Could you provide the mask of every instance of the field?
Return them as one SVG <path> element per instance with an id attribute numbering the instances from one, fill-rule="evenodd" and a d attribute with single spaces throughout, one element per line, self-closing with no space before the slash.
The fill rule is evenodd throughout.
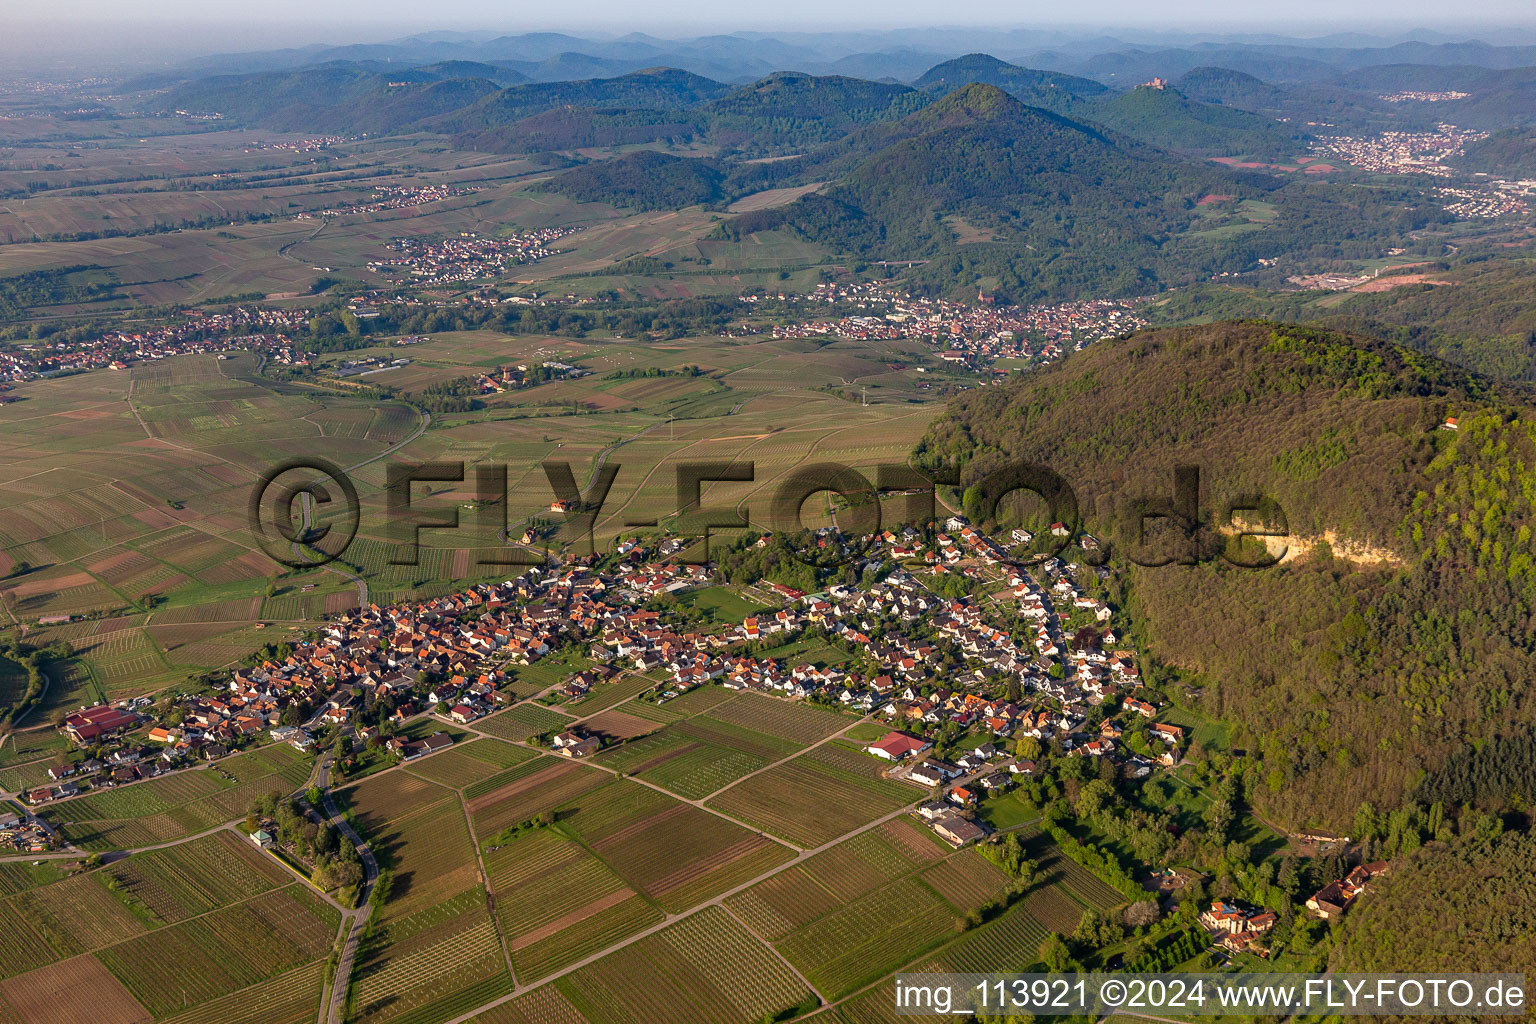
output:
<path id="1" fill-rule="evenodd" d="M 353 1020 L 380 1021 L 396 1019 L 443 1020 L 512 989 L 496 930 L 487 913 L 483 892 L 467 891 L 454 898 L 392 920 L 361 951 L 352 994 Z"/>
<path id="2" fill-rule="evenodd" d="M 563 706 L 566 711 L 579 717 L 587 717 L 622 703 L 656 685 L 656 680 L 640 674 L 627 674 L 610 681 L 596 684 L 588 694 Z"/>
<path id="3" fill-rule="evenodd" d="M 378 917 L 378 931 L 359 952 L 352 1003 L 355 1020 L 443 1019 L 499 995 L 512 987 L 500 938 L 489 911 L 475 846 L 460 797 L 452 791 L 399 770 L 373 776 L 343 794 L 365 829 L 368 842 L 392 881 Z M 482 739 L 458 745 L 418 763 L 449 784 L 470 776 L 471 762 L 481 761 L 492 771 L 470 787 L 496 777 L 499 760 L 513 764 L 501 772 L 516 772 L 526 765 L 515 760 L 525 752 L 499 741 Z M 452 756 L 441 768 L 430 763 Z"/>
<path id="4" fill-rule="evenodd" d="M 410 773 L 436 783 L 456 789 L 461 789 L 491 776 L 504 769 L 536 757 L 536 752 L 494 739 L 485 738 L 462 744 L 410 764 L 406 769 Z"/>
<path id="5" fill-rule="evenodd" d="M 1095 876 L 1085 868 L 1058 851 L 1048 836 L 1033 829 L 1025 829 L 1019 833 L 1025 844 L 1026 851 L 1039 863 L 1047 881 L 1054 883 L 1056 888 L 1068 894 L 1080 905 L 1101 910 L 1126 903 L 1125 897 Z"/>
<path id="6" fill-rule="evenodd" d="M 286 1024 L 313 1013 L 319 989 L 318 962 L 330 948 L 341 918 L 329 904 L 235 834 L 222 833 L 120 861 L 110 867 L 23 889 L 5 901 L 4 911 L 9 924 L 0 942 L 0 1019 L 48 1023 L 93 1020 L 135 1022 L 175 1015 L 179 1024 L 253 1024 L 277 1021 Z M 271 1016 L 243 1017 L 252 995 L 239 990 L 268 981 L 261 1001 L 270 1002 Z"/>
<path id="7" fill-rule="evenodd" d="M 145 1007 L 93 957 L 84 956 L 61 962 L 0 983 L 0 1009 L 7 1009 L 20 1024 L 72 1024 L 85 1020 L 107 1024 L 140 1024 L 151 1019 Z"/>
<path id="8" fill-rule="evenodd" d="M 603 753 L 601 763 L 645 779 L 688 799 L 703 799 L 729 785 L 845 728 L 850 720 L 835 713 L 753 693 L 732 694 L 723 690 L 704 690 L 686 695 L 657 710 L 672 716 L 698 712 L 685 720 L 673 720 L 658 730 Z M 630 704 L 624 706 L 641 712 L 652 706 Z M 714 694 L 707 702 L 696 699 L 698 693 Z"/>
<path id="9" fill-rule="evenodd" d="M 478 731 L 509 740 L 522 741 L 541 733 L 562 731 L 573 719 L 569 716 L 537 704 L 521 704 L 473 723 Z"/>
<path id="10" fill-rule="evenodd" d="M 605 784 L 611 776 L 598 770 L 547 755 L 505 770 L 465 789 L 464 794 L 467 809 L 478 835 L 490 836 L 529 819 L 546 810 L 551 810 Z"/>
<path id="11" fill-rule="evenodd" d="M 962 911 L 978 908 L 999 896 L 1007 887 L 1010 878 L 973 849 L 966 849 L 947 859 L 922 874 L 923 881 L 942 896 L 953 906 Z"/>
<path id="12" fill-rule="evenodd" d="M 388 920 L 406 916 L 450 898 L 476 885 L 478 872 L 473 845 L 461 806 L 456 799 L 448 797 L 419 811 L 401 817 L 369 833 L 370 843 L 394 873 L 394 881 L 384 916 Z"/>
<path id="13" fill-rule="evenodd" d="M 291 876 L 233 832 L 224 831 L 169 848 L 139 854 L 110 866 L 105 873 L 118 881 L 125 893 L 161 922 L 175 923 L 290 882 Z"/>
<path id="14" fill-rule="evenodd" d="M 230 664 L 276 636 L 258 622 L 294 629 L 356 602 L 356 589 L 337 576 L 317 571 L 274 582 L 273 594 L 260 597 L 257 584 L 277 571 L 249 533 L 243 509 L 260 472 L 279 460 L 321 452 L 343 466 L 363 462 L 404 441 L 420 422 L 409 409 L 310 387 L 275 385 L 258 374 L 254 357 L 197 356 L 20 385 L 23 401 L 0 409 L 0 424 L 12 446 L 0 471 L 0 559 L 42 567 L 0 584 L 0 608 L 10 620 L 30 623 L 38 641 L 66 640 L 76 650 L 37 715 L 107 697 L 154 690 Z M 592 376 L 489 396 L 482 411 L 434 415 L 432 431 L 399 449 L 403 461 L 462 458 L 506 464 L 512 497 L 507 519 L 514 527 L 546 510 L 548 485 L 538 465 L 550 458 L 571 462 L 578 479 L 604 454 L 620 470 L 594 529 L 599 543 L 607 546 L 631 518 L 666 520 L 675 513 L 675 466 L 684 459 L 751 461 L 753 481 L 705 483 L 704 503 L 744 509 L 768 529 L 769 498 L 780 476 L 809 460 L 844 462 L 868 472 L 881 463 L 902 463 L 931 418 L 931 408 L 891 374 L 890 361 L 913 366 L 924 357 L 907 344 L 695 337 L 648 344 L 627 339 L 511 336 L 480 330 L 438 333 L 411 353 L 425 381 L 450 379 L 522 360 L 559 359 L 590 368 Z M 471 563 L 449 552 L 497 542 L 481 526 L 426 531 L 420 567 L 389 566 L 381 459 L 352 473 L 363 503 L 359 535 L 344 558 L 367 578 L 370 599 L 399 600 L 474 577 Z M 566 652 L 511 670 L 517 695 L 527 696 L 590 664 L 582 652 Z M 756 606 L 732 588 L 710 587 L 681 598 L 712 621 L 737 621 Z M 569 708 L 586 717 L 620 702 L 647 684 L 628 679 Z M 824 390 L 854 379 L 872 380 L 869 406 L 841 400 Z M 705 377 L 610 379 L 609 373 L 700 366 Z M 199 232 L 102 241 L 94 245 L 161 245 Z M 470 496 L 468 483 L 422 500 L 422 510 Z M 39 628 L 40 616 L 89 613 L 107 617 Z M 273 224 L 240 228 L 238 233 L 278 232 Z M 0 696 L 17 685 L 11 672 L 0 679 Z M 353 354 L 400 352 L 387 345 Z"/>
<path id="15" fill-rule="evenodd" d="M 167 1024 L 299 1024 L 315 1019 L 324 976 L 324 963 L 317 962 L 267 980 L 250 989 L 242 990 L 166 1019 Z"/>
<path id="16" fill-rule="evenodd" d="M 662 913 L 580 845 L 547 829 L 526 834 L 488 852 L 486 860 L 493 896 L 519 980 L 534 981 L 663 919 Z"/>
<path id="17" fill-rule="evenodd" d="M 712 808 L 737 817 L 804 848 L 817 847 L 880 816 L 914 801 L 914 791 L 909 787 L 877 777 L 878 764 L 873 759 L 829 744 L 754 776 L 729 789 L 708 802 Z"/>
<path id="18" fill-rule="evenodd" d="M 0 707 L 7 707 L 19 701 L 25 692 L 27 683 L 27 673 L 23 667 L 10 659 L 0 656 Z"/>
<path id="19" fill-rule="evenodd" d="M 271 745 L 225 760 L 219 766 L 238 781 L 231 782 L 207 769 L 193 769 L 117 789 L 102 791 L 52 805 L 42 813 L 75 843 L 88 851 L 131 848 L 181 839 L 243 816 L 251 800 L 273 790 L 287 793 L 299 788 L 309 774 L 309 758 L 286 745 Z"/>
<path id="20" fill-rule="evenodd" d="M 719 623 L 739 623 L 745 618 L 765 610 L 765 606 L 744 598 L 734 589 L 721 586 L 714 586 L 688 592 L 681 596 L 680 601 L 685 607 L 706 613 L 712 621 Z"/>
<path id="21" fill-rule="evenodd" d="M 796 1007 L 815 1006 L 814 998 L 792 972 L 723 910 L 708 908 L 614 953 L 558 981 L 558 990 L 592 1024 L 642 1024 L 653 1021 L 669 1021 L 681 1024 L 752 1024 Z M 646 985 L 634 985 L 634 978 L 648 978 Z M 719 971 L 720 964 L 731 964 L 730 972 Z"/>
<path id="22" fill-rule="evenodd" d="M 953 909 L 930 888 L 914 879 L 904 879 L 852 901 L 777 943 L 778 950 L 807 976 L 826 997 L 835 999 L 847 994 L 906 963 L 952 934 Z"/>
<path id="23" fill-rule="evenodd" d="M 728 898 L 725 905 L 758 934 L 774 942 L 850 901 L 929 865 L 939 858 L 943 851 L 905 819 L 897 818 L 830 848 L 793 867 Z"/>
<path id="24" fill-rule="evenodd" d="M 340 916 L 305 888 L 293 885 L 108 948 L 97 955 L 117 979 L 149 1010 L 159 1017 L 225 995 L 324 956 L 332 946 Z M 184 970 L 188 962 L 200 965 L 196 972 Z"/>
<path id="25" fill-rule="evenodd" d="M 670 912 L 683 910 L 765 872 L 790 857 L 787 848 L 723 819 L 626 779 L 588 796 L 560 816 L 561 824 L 604 861 L 628 884 Z"/>

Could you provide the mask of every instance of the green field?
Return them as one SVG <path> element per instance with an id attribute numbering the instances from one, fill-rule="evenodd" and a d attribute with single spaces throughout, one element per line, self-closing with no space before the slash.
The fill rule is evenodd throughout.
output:
<path id="1" fill-rule="evenodd" d="M 881 779 L 873 772 L 874 760 L 828 744 L 746 780 L 711 800 L 710 807 L 747 821 L 802 847 L 816 847 L 858 826 L 915 800 L 916 792 L 909 786 Z"/>
<path id="2" fill-rule="evenodd" d="M 0 497 L 0 558 L 44 567 L 0 585 L 6 611 L 20 622 L 61 614 L 106 616 L 32 630 L 38 642 L 67 641 L 74 650 L 37 715 L 118 695 L 150 692 L 238 662 L 254 648 L 356 604 L 357 588 L 322 570 L 275 581 L 270 595 L 261 594 L 278 567 L 260 551 L 244 520 L 250 488 L 265 467 L 321 444 L 327 457 L 345 466 L 374 458 L 415 431 L 421 418 L 406 407 L 304 386 L 277 385 L 257 374 L 254 357 L 188 356 L 135 367 L 23 384 L 24 402 L 0 409 L 0 425 L 19 452 L 0 480 L 27 480 Z M 416 382 L 402 376 L 393 385 L 407 390 L 517 362 L 557 358 L 593 370 L 591 377 L 487 396 L 483 410 L 435 415 L 431 431 L 397 451 L 403 461 L 459 458 L 507 465 L 510 496 L 506 519 L 514 529 L 548 511 L 549 487 L 540 463 L 570 461 L 580 479 L 600 457 L 619 470 L 594 531 L 605 546 L 635 517 L 668 521 L 675 509 L 675 465 L 682 460 L 749 460 L 755 468 L 752 482 L 706 482 L 704 504 L 745 508 L 759 519 L 779 478 L 811 456 L 871 471 L 880 463 L 903 463 L 933 414 L 889 367 L 918 358 L 912 343 L 690 337 L 657 342 L 595 337 L 577 339 L 473 330 L 440 332 L 411 351 Z M 359 534 L 342 559 L 366 578 L 371 601 L 405 600 L 506 573 L 473 567 L 468 548 L 498 544 L 484 517 L 470 516 L 458 532 L 425 530 L 419 567 L 392 566 L 383 491 L 384 459 L 353 472 L 362 502 Z M 591 664 L 583 649 L 574 646 L 528 666 L 509 666 L 512 693 L 524 698 Z M 735 588 L 709 586 L 679 599 L 707 622 L 736 622 L 761 606 Z M 880 380 L 868 407 L 837 399 L 823 390 L 854 378 Z M 622 683 L 571 707 L 587 716 L 626 698 L 632 690 Z M 472 498 L 472 481 L 421 499 L 422 511 Z M 777 655 L 821 662 L 843 660 L 836 649 L 796 644 Z M 698 365 L 702 377 L 610 377 Z M 11 672 L 0 678 L 0 699 L 17 685 Z M 400 353 L 387 345 L 348 354 Z M 575 237 L 599 244 L 596 228 Z M 556 530 L 555 545 L 574 539 Z"/>
<path id="3" fill-rule="evenodd" d="M 310 772 L 310 759 L 286 745 L 272 745 L 225 760 L 220 766 L 237 781 L 228 780 L 210 770 L 193 769 L 127 786 L 56 803 L 43 814 L 77 845 L 87 850 L 123 849 L 177 840 L 244 816 L 251 801 L 273 790 L 286 794 L 300 788 Z"/>

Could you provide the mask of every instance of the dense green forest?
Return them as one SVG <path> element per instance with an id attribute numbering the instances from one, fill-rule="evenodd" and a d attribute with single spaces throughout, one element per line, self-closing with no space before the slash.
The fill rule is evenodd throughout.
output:
<path id="1" fill-rule="evenodd" d="M 923 441 L 916 458 L 928 466 L 962 464 L 968 485 L 1014 460 L 1048 465 L 1071 484 L 1089 527 L 1111 539 L 1113 559 L 1197 561 L 1131 569 L 1127 597 L 1158 671 L 1193 707 L 1237 725 L 1233 741 L 1255 761 L 1254 803 L 1290 824 L 1348 828 L 1361 804 L 1395 809 L 1415 795 L 1423 772 L 1439 770 L 1458 749 L 1530 728 L 1536 712 L 1530 680 L 1536 676 L 1536 595 L 1530 539 L 1536 523 L 1536 429 L 1526 388 L 1493 383 L 1404 347 L 1310 329 L 1255 323 L 1230 323 L 1155 332 L 1096 346 L 1018 382 L 960 398 Z M 1260 563 L 1250 539 L 1240 551 L 1227 510 L 1236 505 L 1252 522 L 1279 509 L 1300 556 L 1264 570 L 1237 567 L 1220 556 Z M 1199 521 L 1192 540 L 1155 517 L 1143 531 L 1142 511 L 1169 512 L 1175 465 L 1200 466 Z M 1448 416 L 1460 418 L 1460 430 L 1439 429 Z M 1489 776 L 1489 799 L 1505 784 Z"/>
<path id="2" fill-rule="evenodd" d="M 942 95 L 971 83 L 995 86 L 1027 104 L 1069 116 L 1079 116 L 1090 106 L 1090 100 L 1108 95 L 1110 90 L 1101 83 L 1090 79 L 1013 65 L 983 53 L 974 53 L 935 65 L 916 80 L 914 86 L 934 96 Z"/>
<path id="3" fill-rule="evenodd" d="M 1211 318 L 1261 317 L 1292 322 L 1305 321 L 1368 334 L 1406 345 L 1486 375 L 1513 380 L 1536 381 L 1536 273 L 1530 259 L 1478 261 L 1455 269 L 1439 263 L 1410 268 L 1408 272 L 1427 275 L 1433 283 L 1416 283 L 1372 293 L 1274 292 L 1214 285 L 1200 286 L 1176 292 L 1149 308 L 1160 322 L 1187 322 Z"/>
<path id="4" fill-rule="evenodd" d="M 887 259 L 930 258 L 954 247 L 955 218 L 995 240 L 968 247 L 964 257 L 1000 279 L 997 287 L 1016 300 L 1068 284 L 1093 280 L 1124 295 L 1145 292 L 1167 267 L 1160 248 L 1189 224 L 1195 201 L 1209 189 L 1237 186 L 1227 173 L 1172 161 L 1132 140 L 1026 106 L 996 87 L 972 84 L 893 124 L 872 126 L 817 155 L 803 173 L 817 178 L 836 174 L 839 182 L 824 195 L 810 195 L 784 208 L 746 217 L 740 230 L 785 225 L 834 250 Z"/>
<path id="5" fill-rule="evenodd" d="M 932 98 L 903 85 L 836 76 L 818 77 L 801 74 L 779 73 L 739 89 L 700 108 L 698 114 L 712 143 L 752 156 L 829 143 L 864 125 L 898 118 L 925 105 Z"/>
<path id="6" fill-rule="evenodd" d="M 598 202 L 640 210 L 674 209 L 719 200 L 722 195 L 722 174 L 715 162 L 704 159 L 682 158 L 649 150 L 641 150 L 611 160 L 586 165 L 560 175 L 541 187 L 584 202 Z"/>
<path id="7" fill-rule="evenodd" d="M 109 273 L 92 266 L 78 265 L 0 277 L 0 321 L 23 318 L 31 307 L 98 301 L 111 297 L 116 288 Z"/>
<path id="8" fill-rule="evenodd" d="M 1240 155 L 1263 160 L 1288 161 L 1306 150 L 1308 136 L 1277 121 L 1239 108 L 1195 101 L 1172 87 L 1141 86 L 1094 104 L 1087 117 L 1150 144 L 1193 155 L 1214 157 Z"/>
<path id="9" fill-rule="evenodd" d="M 1529 832 L 1498 833 L 1495 826 L 1484 833 L 1460 838 L 1448 843 L 1431 843 L 1393 864 L 1392 873 L 1345 917 L 1331 964 L 1337 969 L 1349 971 L 1411 972 L 1528 972 L 1536 958 L 1536 834 Z"/>
<path id="10" fill-rule="evenodd" d="M 512 123 L 541 112 L 567 106 L 663 110 L 681 110 L 719 97 L 731 90 L 728 86 L 684 71 L 666 68 L 655 68 L 608 79 L 517 84 L 498 91 L 490 91 L 473 104 L 427 122 L 424 126 L 431 130 L 454 132 L 478 131 Z"/>
<path id="11" fill-rule="evenodd" d="M 719 229 L 726 238 L 785 226 L 829 249 L 874 259 L 930 261 L 909 277 L 918 287 L 957 294 L 983 286 L 1016 303 L 1087 295 L 1146 295 L 1170 286 L 1194 284 L 1222 272 L 1251 270 L 1278 251 L 1287 253 L 1289 266 L 1375 258 L 1386 245 L 1413 244 L 1408 235 L 1451 219 L 1449 214 L 1408 186 L 1356 187 L 1238 172 L 1181 159 L 1122 134 L 1025 105 L 994 86 L 969 85 L 896 122 L 873 125 L 797 160 L 733 169 L 728 180 L 732 195 L 779 185 L 832 180 L 833 186 L 783 207 L 744 214 Z M 1262 229 L 1210 233 L 1196 203 L 1206 195 L 1261 199 L 1276 209 Z"/>
<path id="12" fill-rule="evenodd" d="M 643 109 L 599 109 L 575 106 L 563 106 L 526 117 L 511 124 L 463 132 L 454 136 L 454 145 L 459 148 L 493 152 L 546 153 L 583 148 L 626 146 L 657 142 L 685 143 L 697 134 L 697 125 L 678 112 Z"/>
<path id="13" fill-rule="evenodd" d="M 1510 129 L 1492 134 L 1486 139 L 1468 145 L 1458 165 L 1464 170 L 1494 174 L 1508 177 L 1527 178 L 1536 177 L 1536 128 Z"/>

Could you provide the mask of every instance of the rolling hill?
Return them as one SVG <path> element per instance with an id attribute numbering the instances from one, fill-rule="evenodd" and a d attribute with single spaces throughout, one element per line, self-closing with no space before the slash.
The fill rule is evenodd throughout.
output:
<path id="1" fill-rule="evenodd" d="M 496 92 L 496 86 L 484 79 L 443 78 L 427 72 L 398 71 L 385 74 L 349 66 L 288 72 L 274 72 L 206 78 L 171 89 L 161 100 L 162 109 L 220 113 L 233 123 L 285 131 L 319 131 L 343 133 L 376 133 L 396 130 L 421 120 L 465 108 Z"/>
<path id="2" fill-rule="evenodd" d="M 1108 87 L 1093 80 L 1055 72 L 1037 70 L 1010 64 L 984 53 L 974 53 L 932 66 L 914 82 L 914 87 L 926 91 L 942 93 L 974 83 L 995 86 L 1025 103 L 1062 113 L 1070 113 L 1080 107 L 1079 100 L 1106 95 Z"/>
<path id="3" fill-rule="evenodd" d="M 1292 90 L 1266 82 L 1254 76 L 1227 68 L 1208 66 L 1193 69 L 1176 80 L 1173 86 L 1182 94 L 1196 101 L 1208 104 L 1217 104 L 1246 111 L 1267 113 L 1273 116 L 1289 109 L 1294 95 Z"/>
<path id="4" fill-rule="evenodd" d="M 1430 103 L 1407 102 L 1393 105 L 1405 119 L 1427 126 L 1443 121 L 1491 132 L 1536 124 L 1536 67 L 1494 69 L 1478 66 L 1428 66 L 1405 64 L 1365 68 L 1339 76 L 1333 84 L 1371 94 L 1387 94 L 1403 90 L 1466 92 L 1466 97 Z"/>
<path id="5" fill-rule="evenodd" d="M 916 462 L 931 466 L 962 463 L 967 484 L 1010 462 L 1044 463 L 1071 483 L 1089 528 L 1112 541 L 1118 562 L 1173 553 L 1138 541 L 1138 513 L 1148 500 L 1168 501 L 1174 465 L 1201 468 L 1197 565 L 1133 566 L 1124 596 L 1150 664 L 1149 683 L 1186 706 L 1234 724 L 1233 745 L 1248 752 L 1253 803 L 1285 823 L 1347 830 L 1360 803 L 1396 808 L 1449 756 L 1493 737 L 1527 732 L 1536 718 L 1536 640 L 1528 625 L 1536 611 L 1529 536 L 1536 523 L 1536 494 L 1525 483 L 1536 460 L 1531 389 L 1491 382 L 1409 349 L 1320 330 L 1244 321 L 1154 332 L 1092 347 L 1004 388 L 986 388 L 956 400 L 918 448 Z M 1262 494 L 1283 510 L 1296 556 L 1268 569 L 1238 568 L 1218 556 L 1240 556 L 1221 509 L 1253 505 Z M 1459 430 L 1439 429 L 1448 415 L 1459 418 Z"/>
<path id="6" fill-rule="evenodd" d="M 698 135 L 698 124 L 685 112 L 675 111 L 607 109 L 573 106 L 564 106 L 533 114 L 510 124 L 459 133 L 452 138 L 457 148 L 500 153 L 540 153 L 583 148 L 638 145 L 656 142 L 686 142 Z"/>
<path id="7" fill-rule="evenodd" d="M 511 124 L 544 111 L 567 106 L 597 108 L 641 108 L 651 110 L 682 110 L 723 95 L 730 90 L 728 86 L 687 72 L 668 68 L 653 68 L 612 78 L 524 84 L 487 94 L 473 105 L 424 122 L 424 128 L 452 133 L 479 131 Z"/>
<path id="8" fill-rule="evenodd" d="M 1225 172 L 1184 164 L 1131 139 L 1027 106 L 995 86 L 975 84 L 959 89 L 901 120 L 867 127 L 778 173 L 836 182 L 823 194 L 807 196 L 786 207 L 740 218 L 736 231 L 787 225 L 811 239 L 839 251 L 892 260 L 929 258 L 954 249 L 958 222 L 992 240 L 964 248 L 974 275 L 958 274 L 965 288 L 983 275 L 995 278 L 992 285 L 1015 299 L 1049 290 L 1047 282 L 1090 276 L 1119 293 L 1145 292 L 1158 277 L 1158 243 L 1188 223 L 1195 198 L 1211 189 L 1239 187 Z M 932 269 L 949 273 L 950 262 Z"/>
<path id="9" fill-rule="evenodd" d="M 1467 145 L 1459 165 L 1466 170 L 1516 178 L 1536 178 L 1536 128 L 1511 129 L 1491 134 L 1487 139 Z"/>
<path id="10" fill-rule="evenodd" d="M 924 105 L 932 99 L 905 86 L 840 76 L 817 77 L 796 73 L 780 73 L 741 88 L 698 108 L 697 113 L 713 143 L 754 155 L 770 153 L 780 149 L 818 146 L 835 140 L 865 125 L 898 118 Z"/>
<path id="11" fill-rule="evenodd" d="M 1096 102 L 1087 114 L 1096 121 L 1152 145 L 1195 156 L 1246 156 L 1285 161 L 1305 150 L 1306 136 L 1272 119 L 1242 109 L 1193 100 L 1175 88 L 1144 85 Z"/>
<path id="12" fill-rule="evenodd" d="M 586 165 L 563 173 L 541 187 L 584 202 L 595 202 L 639 210 L 675 209 L 718 200 L 723 196 L 721 171 L 712 160 L 677 157 L 649 150 L 641 150 L 613 159 Z"/>

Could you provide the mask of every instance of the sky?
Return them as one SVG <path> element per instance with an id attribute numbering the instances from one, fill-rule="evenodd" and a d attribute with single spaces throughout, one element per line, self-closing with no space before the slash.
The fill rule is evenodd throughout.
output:
<path id="1" fill-rule="evenodd" d="M 1107 32 L 1125 38 L 1139 30 L 1272 31 L 1308 37 L 1349 29 L 1396 34 L 1418 26 L 1462 38 L 1481 36 L 1492 42 L 1504 41 L 1492 26 L 1536 26 L 1536 5 L 1529 0 L 1485 0 L 1449 7 L 1440 0 L 1394 0 L 1388 19 L 1379 0 L 1280 0 L 1276 2 L 1217 0 L 1099 0 L 1089 5 L 1006 0 L 976 0 L 964 5 L 934 4 L 931 0 L 778 0 L 768 5 L 725 5 L 709 0 L 590 0 L 577 4 L 452 0 L 428 5 L 412 0 L 261 0 L 260 4 L 196 0 L 52 0 L 44 5 L 5 0 L 0 17 L 0 54 L 73 55 L 133 49 L 140 58 L 297 46 L 381 41 L 430 30 L 487 31 L 499 34 L 554 30 L 615 35 L 637 30 L 670 39 L 733 31 L 808 32 L 850 29 L 872 31 L 940 25 L 1062 29 L 1085 35 Z"/>

